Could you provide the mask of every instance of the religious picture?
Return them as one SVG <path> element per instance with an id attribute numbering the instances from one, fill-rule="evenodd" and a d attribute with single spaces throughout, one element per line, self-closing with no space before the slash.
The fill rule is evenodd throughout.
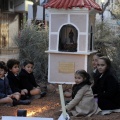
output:
<path id="1" fill-rule="evenodd" d="M 71 28 L 71 32 L 70 30 L 69 35 L 70 43 L 74 43 L 73 39 L 74 35 L 73 31 L 72 30 Z"/>

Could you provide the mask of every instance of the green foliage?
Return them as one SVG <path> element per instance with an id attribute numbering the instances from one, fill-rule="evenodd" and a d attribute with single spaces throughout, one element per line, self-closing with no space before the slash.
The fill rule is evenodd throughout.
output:
<path id="1" fill-rule="evenodd" d="M 111 41 L 112 41 L 114 36 L 112 35 L 114 34 L 111 29 L 109 25 L 105 22 L 100 23 L 102 22 L 96 22 L 95 31 L 94 37 L 95 39 L 95 48 L 98 52 L 99 51 L 105 55 L 107 55 L 106 51 L 107 47 L 106 49 L 106 44 L 107 44 Z"/>
<path id="2" fill-rule="evenodd" d="M 119 60 L 120 56 L 120 36 L 115 34 L 111 29 L 109 25 L 106 23 L 97 23 L 96 25 L 95 40 L 95 46 L 96 50 L 97 50 L 105 55 L 107 55 L 110 59 L 112 62 L 112 66 L 114 71 L 119 79 L 120 81 L 120 58 Z"/>
<path id="3" fill-rule="evenodd" d="M 34 68 L 34 74 L 36 78 L 39 82 L 46 82 L 47 80 L 48 63 L 48 54 L 44 51 L 48 49 L 48 30 L 42 29 L 40 30 L 37 25 L 25 25 L 23 29 L 20 32 L 19 36 L 17 36 L 15 37 L 15 41 L 19 49 L 19 59 L 21 62 L 25 60 L 25 59 L 29 59 L 33 61 L 34 63 L 35 70 Z"/>

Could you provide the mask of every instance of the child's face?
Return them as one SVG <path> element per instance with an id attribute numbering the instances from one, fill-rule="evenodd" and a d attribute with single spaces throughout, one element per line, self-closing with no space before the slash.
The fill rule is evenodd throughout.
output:
<path id="1" fill-rule="evenodd" d="M 97 70 L 98 68 L 99 73 L 104 73 L 106 71 L 107 67 L 107 65 L 103 59 L 98 59 Z"/>
<path id="2" fill-rule="evenodd" d="M 4 77 L 5 73 L 5 70 L 1 68 L 0 69 L 0 78 Z"/>
<path id="3" fill-rule="evenodd" d="M 82 83 L 84 81 L 83 77 L 77 74 L 75 74 L 75 83 L 78 84 Z"/>
<path id="4" fill-rule="evenodd" d="M 32 73 L 33 71 L 33 65 L 31 64 L 27 64 L 24 68 L 28 73 Z"/>
<path id="5" fill-rule="evenodd" d="M 97 65 L 99 57 L 96 55 L 94 55 L 92 60 L 92 64 L 94 69 L 97 68 Z"/>
<path id="6" fill-rule="evenodd" d="M 19 66 L 20 65 L 16 64 L 12 67 L 13 68 L 9 70 L 14 74 L 18 74 L 19 72 Z"/>

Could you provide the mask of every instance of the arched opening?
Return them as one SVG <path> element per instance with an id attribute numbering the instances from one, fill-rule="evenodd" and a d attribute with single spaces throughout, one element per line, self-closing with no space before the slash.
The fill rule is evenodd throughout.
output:
<path id="1" fill-rule="evenodd" d="M 77 30 L 73 25 L 67 24 L 68 25 L 64 25 L 61 29 L 59 35 L 59 51 L 62 51 L 65 52 L 63 51 L 68 52 L 76 52 L 77 50 L 77 45 L 78 31 Z"/>

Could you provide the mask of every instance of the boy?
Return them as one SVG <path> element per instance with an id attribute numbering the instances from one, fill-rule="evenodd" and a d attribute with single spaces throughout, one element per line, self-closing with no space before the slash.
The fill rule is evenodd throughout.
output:
<path id="1" fill-rule="evenodd" d="M 18 92 L 14 93 L 13 94 L 9 85 L 9 83 L 7 77 L 5 77 L 6 69 L 7 71 L 5 64 L 2 62 L 0 62 L 0 104 L 2 104 L 6 103 L 7 105 L 7 103 L 13 105 L 11 104 L 16 105 L 17 105 L 20 98 L 20 94 Z"/>
<path id="2" fill-rule="evenodd" d="M 18 92 L 21 96 L 20 100 L 21 99 L 23 99 L 19 102 L 22 102 L 20 103 L 26 105 L 31 103 L 31 101 L 29 100 L 24 100 L 27 99 L 27 95 L 28 93 L 27 89 L 21 89 L 20 82 L 18 75 L 19 71 L 19 64 L 20 62 L 18 60 L 14 59 L 10 59 L 7 61 L 8 73 L 7 78 L 8 78 L 11 89 L 13 93 L 16 92 Z"/>
<path id="3" fill-rule="evenodd" d="M 34 63 L 33 62 L 29 60 L 25 60 L 23 64 L 23 69 L 21 69 L 21 72 L 19 74 L 21 85 L 23 89 L 27 89 L 28 90 L 28 94 L 31 96 L 38 95 L 40 95 L 40 98 L 45 96 L 46 94 L 46 92 L 41 92 L 39 85 L 36 83 L 33 73 L 33 69 Z"/>

